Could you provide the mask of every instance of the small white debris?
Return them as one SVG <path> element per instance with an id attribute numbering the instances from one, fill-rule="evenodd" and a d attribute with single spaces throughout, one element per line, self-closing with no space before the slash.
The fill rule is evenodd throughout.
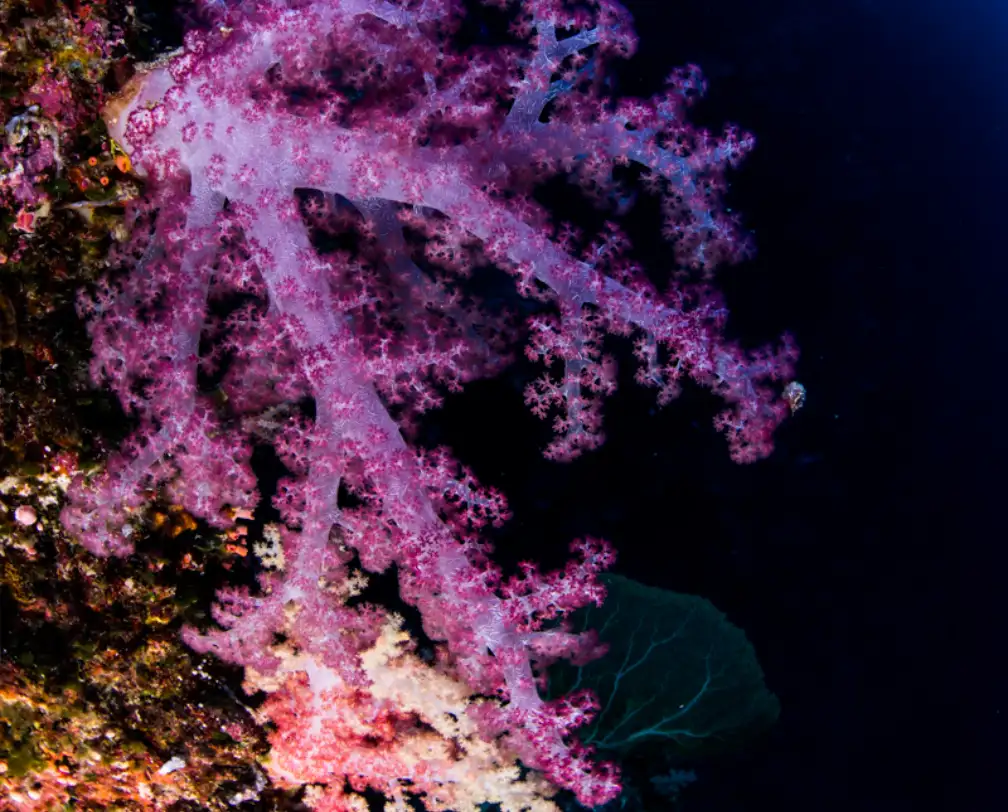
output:
<path id="1" fill-rule="evenodd" d="M 30 526 L 37 521 L 37 515 L 35 510 L 29 505 L 21 505 L 15 509 L 14 518 L 21 526 Z"/>
<path id="2" fill-rule="evenodd" d="M 162 765 L 158 772 L 159 775 L 166 775 L 183 768 L 186 766 L 186 762 L 181 758 L 176 756 L 170 759 Z"/>

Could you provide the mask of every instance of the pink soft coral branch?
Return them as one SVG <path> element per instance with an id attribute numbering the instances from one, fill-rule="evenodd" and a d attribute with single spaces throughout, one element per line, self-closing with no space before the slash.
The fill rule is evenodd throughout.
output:
<path id="1" fill-rule="evenodd" d="M 561 573 L 542 575 L 530 564 L 506 584 L 477 537 L 479 527 L 506 519 L 506 503 L 440 451 L 418 457 L 405 440 L 413 415 L 440 404 L 440 393 L 497 371 L 506 362 L 511 326 L 459 293 L 482 257 L 512 272 L 520 293 L 554 303 L 555 315 L 535 318 L 529 354 L 552 368 L 525 393 L 535 413 L 556 419 L 549 456 L 566 460 L 600 443 L 600 399 L 615 389 L 611 363 L 599 350 L 604 331 L 636 336 L 640 383 L 657 387 L 666 401 L 685 376 L 716 389 L 730 404 L 719 420 L 739 461 L 769 454 L 771 433 L 788 409 L 771 382 L 789 377 L 793 347 L 750 355 L 723 340 L 724 306 L 707 290 L 657 291 L 626 257 L 626 241 L 613 221 L 602 239 L 581 251 L 571 228 L 554 237 L 531 193 L 537 180 L 567 172 L 617 218 L 625 205 L 610 206 L 615 164 L 640 163 L 666 211 L 666 231 L 684 263 L 703 268 L 744 255 L 749 247 L 718 203 L 723 171 L 751 148 L 752 139 L 730 129 L 718 140 L 688 127 L 684 109 L 703 84 L 695 68 L 672 75 L 666 92 L 655 98 L 611 103 L 599 98 L 593 77 L 607 57 L 628 55 L 636 45 L 628 14 L 613 0 L 588 0 L 575 12 L 557 0 L 523 1 L 514 30 L 530 47 L 456 51 L 451 37 L 461 8 L 448 0 L 394 3 L 377 0 L 274 1 L 213 7 L 213 30 L 187 36 L 185 49 L 141 76 L 106 116 L 111 130 L 151 181 L 151 206 L 137 215 L 137 272 L 83 304 L 95 346 L 94 380 L 110 384 L 140 423 L 139 432 L 101 478 L 75 481 L 64 521 L 97 554 L 124 553 L 142 489 L 168 481 L 170 496 L 220 528 L 259 500 L 248 467 L 249 435 L 272 442 L 292 474 L 281 481 L 275 501 L 286 524 L 259 590 L 222 592 L 214 617 L 220 629 L 185 632 L 189 645 L 246 666 L 259 679 L 286 673 L 273 642 L 280 634 L 312 663 L 304 688 L 321 698 L 335 673 L 346 685 L 363 684 L 358 660 L 382 627 L 380 611 L 349 606 L 352 553 L 371 571 L 398 565 L 402 598 L 420 608 L 428 636 L 445 644 L 445 664 L 475 691 L 507 704 L 481 704 L 480 719 L 487 733 L 504 733 L 513 752 L 589 806 L 606 802 L 620 789 L 614 771 L 568 737 L 592 712 L 592 700 L 581 695 L 547 703 L 540 698 L 530 660 L 586 656 L 597 647 L 555 627 L 569 612 L 605 596 L 595 576 L 612 562 L 612 550 L 601 541 L 576 544 L 577 559 Z M 210 357 L 198 357 L 210 300 L 223 291 L 250 294 L 264 304 L 235 310 Z M 227 353 L 234 355 L 222 381 L 230 408 L 215 410 L 197 388 L 198 369 L 223 365 Z M 357 231 L 364 246 L 358 254 L 317 251 L 307 224 L 326 232 Z M 315 403 L 313 420 L 297 417 L 289 404 L 307 394 Z M 325 202 L 299 206 L 297 189 L 319 189 Z M 336 501 L 341 486 L 357 496 L 352 509 Z M 418 233 L 427 246 L 422 261 L 414 248 Z"/>

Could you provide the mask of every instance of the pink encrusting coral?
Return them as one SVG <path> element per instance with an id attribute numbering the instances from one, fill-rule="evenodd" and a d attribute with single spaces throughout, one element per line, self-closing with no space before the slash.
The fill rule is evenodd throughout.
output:
<path id="1" fill-rule="evenodd" d="M 605 594 L 595 577 L 614 560 L 609 545 L 591 540 L 574 543 L 575 558 L 563 572 L 543 575 L 530 565 L 507 582 L 489 559 L 478 530 L 507 518 L 503 496 L 481 486 L 444 451 L 418 452 L 407 441 L 410 420 L 471 380 L 501 370 L 515 331 L 507 316 L 481 309 L 465 282 L 491 263 L 513 275 L 518 292 L 545 303 L 530 323 L 529 357 L 544 360 L 548 371 L 525 392 L 534 413 L 553 417 L 556 436 L 546 454 L 563 461 L 600 444 L 600 401 L 614 389 L 612 364 L 599 349 L 605 332 L 634 337 L 641 384 L 657 387 L 664 403 L 687 377 L 717 391 L 728 405 L 718 420 L 739 462 L 764 457 L 788 405 L 776 382 L 790 378 L 794 347 L 748 353 L 723 339 L 724 306 L 706 287 L 657 290 L 628 258 L 616 204 L 605 232 L 592 242 L 549 227 L 547 213 L 531 196 L 536 182 L 567 174 L 603 208 L 610 206 L 616 165 L 640 164 L 648 191 L 662 200 L 666 235 L 683 264 L 704 270 L 747 254 L 750 246 L 720 206 L 724 170 L 751 149 L 752 138 L 730 128 L 719 138 L 690 128 L 684 112 L 704 83 L 694 67 L 670 75 L 665 92 L 649 100 L 606 100 L 599 77 L 607 59 L 631 55 L 636 42 L 629 14 L 615 0 L 525 0 L 512 10 L 514 46 L 459 48 L 455 37 L 464 9 L 452 0 L 267 0 L 207 7 L 212 26 L 187 36 L 184 49 L 138 75 L 128 94 L 106 112 L 111 131 L 149 180 L 151 198 L 136 218 L 136 267 L 82 303 L 94 344 L 94 381 L 111 387 L 141 427 L 100 476 L 75 482 L 63 522 L 98 555 L 130 552 L 130 521 L 148 489 L 164 483 L 169 498 L 220 529 L 257 505 L 256 480 L 249 465 L 253 440 L 271 442 L 288 470 L 274 500 L 283 520 L 258 589 L 222 592 L 214 614 L 220 629 L 185 632 L 189 644 L 247 667 L 251 682 L 297 698 L 298 712 L 277 710 L 275 722 L 320 735 L 333 697 L 368 689 L 360 658 L 377 644 L 388 615 L 376 607 L 346 604 L 354 592 L 353 558 L 375 573 L 397 565 L 402 598 L 420 609 L 428 636 L 442 645 L 437 668 L 493 701 L 472 706 L 482 731 L 586 805 L 606 802 L 620 789 L 613 766 L 597 763 L 570 735 L 593 711 L 589 696 L 543 701 L 531 664 L 598 655 L 594 642 L 566 632 L 554 622 Z M 309 782 L 315 768 L 298 760 L 298 737 L 277 734 L 275 764 Z M 318 250 L 317 231 L 354 228 L 366 250 Z M 254 299 L 215 324 L 208 303 L 230 292 Z M 226 403 L 199 392 L 199 370 L 219 371 Z M 310 419 L 290 406 L 308 397 L 315 405 Z M 341 486 L 356 496 L 350 508 L 336 501 Z"/>

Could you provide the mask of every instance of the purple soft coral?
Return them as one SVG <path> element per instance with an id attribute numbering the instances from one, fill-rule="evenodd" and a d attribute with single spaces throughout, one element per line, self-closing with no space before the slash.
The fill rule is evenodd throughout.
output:
<path id="1" fill-rule="evenodd" d="M 85 304 L 95 348 L 94 378 L 113 387 L 141 428 L 100 479 L 75 482 L 64 520 L 96 554 L 130 550 L 127 520 L 144 489 L 167 481 L 171 497 L 217 527 L 258 502 L 249 462 L 249 435 L 272 441 L 289 470 L 276 499 L 287 526 L 281 543 L 285 574 L 263 575 L 261 596 L 231 590 L 214 614 L 223 629 L 186 633 L 190 644 L 261 672 L 281 667 L 267 649 L 278 631 L 352 682 L 353 655 L 376 633 L 377 619 L 342 606 L 332 584 L 346 581 L 347 549 L 374 571 L 398 564 L 403 598 L 420 607 L 429 636 L 448 643 L 455 671 L 476 691 L 498 695 L 509 704 L 483 719 L 489 729 L 504 730 L 524 761 L 592 806 L 612 798 L 619 786 L 609 766 L 592 767 L 584 749 L 566 742 L 568 730 L 590 713 L 590 700 L 542 702 L 530 666 L 531 652 L 551 650 L 571 657 L 587 645 L 543 625 L 604 596 L 595 576 L 613 560 L 605 543 L 579 543 L 579 561 L 560 574 L 544 575 L 528 566 L 523 579 L 503 584 L 474 531 L 507 515 L 502 495 L 483 489 L 442 452 L 418 458 L 401 431 L 410 416 L 440 403 L 440 393 L 500 369 L 511 333 L 507 321 L 479 309 L 457 284 L 486 259 L 513 274 L 520 293 L 553 302 L 555 315 L 535 317 L 529 355 L 563 371 L 531 384 L 525 397 L 537 415 L 556 417 L 550 457 L 566 460 L 601 443 L 599 401 L 615 387 L 610 363 L 600 352 L 604 332 L 636 336 L 641 382 L 672 398 L 684 376 L 716 389 L 730 406 L 719 419 L 740 462 L 763 457 L 788 406 L 770 382 L 789 377 L 794 348 L 749 355 L 721 338 L 724 308 L 710 291 L 657 291 L 626 257 L 626 241 L 614 221 L 594 243 L 580 247 L 570 227 L 555 235 L 531 193 L 537 181 L 568 173 L 605 208 L 615 164 L 639 163 L 664 208 L 666 232 L 683 263 L 703 269 L 745 255 L 749 246 L 718 204 L 724 169 L 748 152 L 753 139 L 730 128 L 720 140 L 689 128 L 684 110 L 703 82 L 694 68 L 670 75 L 667 90 L 651 100 L 606 101 L 596 78 L 606 58 L 629 55 L 636 45 L 628 13 L 614 0 L 587 0 L 576 10 L 561 0 L 522 1 L 513 31 L 525 46 L 457 50 L 453 38 L 462 7 L 447 0 L 394 3 L 383 0 L 270 1 L 217 8 L 213 30 L 187 36 L 185 49 L 143 72 L 107 114 L 110 129 L 151 182 L 150 233 L 133 274 Z M 235 310 L 210 358 L 199 356 L 214 290 L 247 293 L 269 305 Z M 320 224 L 353 224 L 372 255 L 317 251 L 308 227 L 315 215 Z M 197 369 L 226 357 L 227 410 L 213 409 L 197 387 Z M 293 418 L 285 405 L 307 395 L 315 402 L 314 418 Z M 352 510 L 336 503 L 341 484 L 358 497 Z M 283 608 L 291 601 L 302 608 L 295 628 Z M 302 207 L 298 189 L 325 193 Z"/>

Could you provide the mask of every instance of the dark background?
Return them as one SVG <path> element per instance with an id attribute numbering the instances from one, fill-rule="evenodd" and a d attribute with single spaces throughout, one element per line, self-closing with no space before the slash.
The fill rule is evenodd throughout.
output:
<path id="1" fill-rule="evenodd" d="M 1008 12 L 995 2 L 809 2 L 805 0 L 730 2 L 627 0 L 642 39 L 638 56 L 618 71 L 619 91 L 638 96 L 655 92 L 671 67 L 693 61 L 705 70 L 712 88 L 696 119 L 717 129 L 729 120 L 756 134 L 758 148 L 733 179 L 732 203 L 756 234 L 758 256 L 720 276 L 734 316 L 730 327 L 744 342 L 761 343 L 790 330 L 803 350 L 798 377 L 808 388 L 807 406 L 778 433 L 778 450 L 769 460 L 741 468 L 730 463 L 724 442 L 710 427 L 715 401 L 694 391 L 660 412 L 646 393 L 628 383 L 606 409 L 607 446 L 572 465 L 552 465 L 537 456 L 548 434 L 520 405 L 524 370 L 475 386 L 428 425 L 433 437 L 446 443 L 485 480 L 507 491 L 516 517 L 497 541 L 501 557 L 560 563 L 569 539 L 588 533 L 608 538 L 620 549 L 619 572 L 652 585 L 705 596 L 748 633 L 783 711 L 776 728 L 746 752 L 700 767 L 700 780 L 683 795 L 689 809 L 792 810 L 994 809 L 1001 805 L 989 779 L 1004 758 L 1004 712 L 1000 705 L 1004 560 L 998 488 L 1005 448 L 1003 419 L 1005 264 L 998 250 L 1004 236 Z"/>

